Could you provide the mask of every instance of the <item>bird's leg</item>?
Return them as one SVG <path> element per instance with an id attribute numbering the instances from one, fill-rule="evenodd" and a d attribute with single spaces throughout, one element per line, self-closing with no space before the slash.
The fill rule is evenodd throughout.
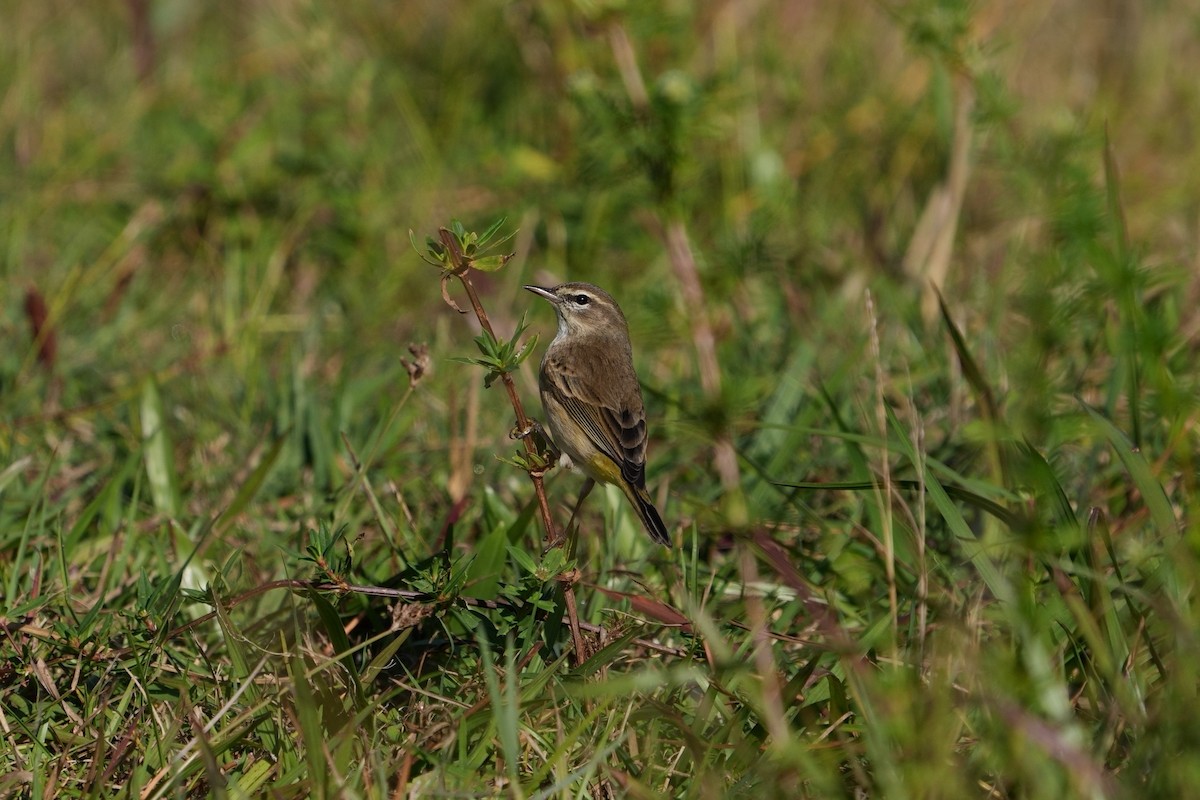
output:
<path id="1" fill-rule="evenodd" d="M 540 422 L 530 417 L 528 426 L 522 429 L 516 426 L 512 428 L 509 434 L 510 438 L 521 440 L 535 433 L 539 434 L 543 439 L 548 439 Z"/>
<path id="2" fill-rule="evenodd" d="M 595 481 L 589 477 L 585 481 L 582 487 L 578 498 L 566 526 L 564 530 L 569 531 L 584 501 L 595 486 Z"/>
<path id="3" fill-rule="evenodd" d="M 588 477 L 584 483 L 567 523 L 560 531 L 557 537 L 543 550 L 543 554 L 553 548 L 561 545 L 565 539 L 569 558 L 575 551 L 577 529 L 572 531 L 572 525 L 584 501 L 595 486 L 595 481 Z"/>

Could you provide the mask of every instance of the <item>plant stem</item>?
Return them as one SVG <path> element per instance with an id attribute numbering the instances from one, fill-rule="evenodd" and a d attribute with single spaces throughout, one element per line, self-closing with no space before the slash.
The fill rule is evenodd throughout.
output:
<path id="1" fill-rule="evenodd" d="M 495 333 L 470 278 L 470 258 L 463 254 L 454 236 L 449 230 L 443 228 L 438 231 L 441 241 L 450 254 L 455 274 L 461 282 L 480 324 L 495 339 Z M 534 486 L 545 531 L 546 547 L 560 547 L 563 541 L 554 524 L 544 489 L 543 474 L 541 470 L 529 470 L 528 474 Z M 572 581 L 562 581 L 575 655 L 576 664 L 582 664 L 587 658 L 579 623 Z M 527 431 L 531 428 L 530 420 L 525 412 L 510 374 L 502 373 L 500 377 L 514 411 L 518 430 Z M 532 436 L 522 436 L 521 440 L 529 456 L 536 457 L 540 455 Z"/>
<path id="2" fill-rule="evenodd" d="M 542 473 L 537 471 L 531 471 L 530 476 L 534 485 L 548 545 L 556 544 L 558 538 L 545 494 Z M 530 421 L 524 410 L 510 375 L 506 373 L 501 375 L 501 379 L 514 411 L 518 428 L 523 431 L 530 428 Z M 484 329 L 494 337 L 495 335 L 487 316 L 480 303 L 476 292 L 468 276 L 465 272 L 459 276 L 477 316 Z M 522 438 L 527 454 L 534 456 L 539 454 L 532 438 L 527 436 Z"/>

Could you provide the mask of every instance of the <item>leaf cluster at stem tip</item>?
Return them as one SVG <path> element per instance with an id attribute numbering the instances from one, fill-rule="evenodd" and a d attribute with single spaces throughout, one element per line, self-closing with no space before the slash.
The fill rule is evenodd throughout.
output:
<path id="1" fill-rule="evenodd" d="M 506 242 L 515 235 L 515 231 L 492 241 L 507 219 L 502 216 L 482 233 L 467 230 L 459 220 L 453 220 L 448 228 L 441 229 L 443 233 L 449 234 L 462 259 L 456 258 L 452 248 L 443 241 L 427 236 L 424 248 L 418 245 L 414 232 L 410 228 L 409 235 L 411 244 L 422 260 L 447 272 L 454 272 L 469 268 L 492 273 L 502 268 L 511 258 L 513 254 L 482 255 Z"/>
<path id="2" fill-rule="evenodd" d="M 515 371 L 532 352 L 538 341 L 538 335 L 534 335 L 518 348 L 518 343 L 528 326 L 526 316 L 522 315 L 512 338 L 507 340 L 498 339 L 486 330 L 473 339 L 483 357 L 477 358 L 453 358 L 457 362 L 482 366 L 487 372 L 484 381 L 485 387 L 490 388 L 494 381 L 503 375 Z"/>

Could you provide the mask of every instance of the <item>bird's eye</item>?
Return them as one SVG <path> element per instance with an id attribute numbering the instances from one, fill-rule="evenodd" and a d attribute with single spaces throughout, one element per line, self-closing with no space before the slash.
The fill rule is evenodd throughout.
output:
<path id="1" fill-rule="evenodd" d="M 574 298 L 575 304 L 582 306 L 586 306 L 590 301 L 589 295 L 582 294 L 577 294 Z"/>

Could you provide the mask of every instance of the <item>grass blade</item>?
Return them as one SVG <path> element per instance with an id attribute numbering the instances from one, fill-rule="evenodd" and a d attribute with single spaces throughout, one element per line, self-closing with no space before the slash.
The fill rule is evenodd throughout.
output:
<path id="1" fill-rule="evenodd" d="M 161 395 L 156 381 L 151 377 L 144 381 L 140 405 L 140 418 L 143 441 L 144 460 L 152 497 L 155 507 L 159 513 L 169 518 L 178 517 L 180 507 L 179 486 L 172 446 L 166 427 L 166 418 Z"/>

